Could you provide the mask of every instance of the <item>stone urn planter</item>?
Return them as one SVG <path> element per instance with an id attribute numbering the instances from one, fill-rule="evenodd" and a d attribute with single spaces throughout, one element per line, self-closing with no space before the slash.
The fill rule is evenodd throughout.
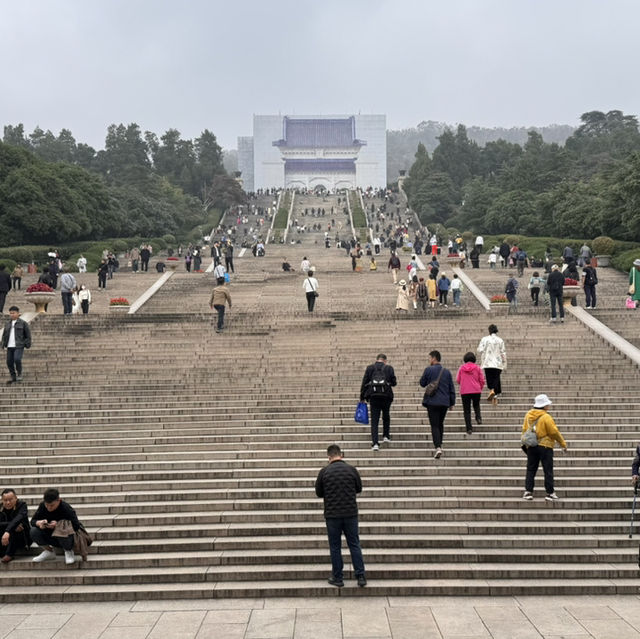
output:
<path id="1" fill-rule="evenodd" d="M 565 285 L 563 288 L 563 302 L 565 306 L 570 304 L 572 299 L 576 297 L 581 290 L 582 287 L 579 285 Z"/>
<path id="2" fill-rule="evenodd" d="M 130 305 L 110 305 L 109 307 L 109 311 L 113 313 L 122 314 L 127 314 L 131 308 Z"/>
<path id="3" fill-rule="evenodd" d="M 172 271 L 175 271 L 180 264 L 181 264 L 181 260 L 179 259 L 175 259 L 175 260 L 167 258 L 165 262 L 166 267 Z"/>
<path id="4" fill-rule="evenodd" d="M 611 256 L 609 255 L 597 255 L 596 258 L 596 263 L 598 267 L 608 267 L 610 266 L 610 262 Z"/>
<path id="5" fill-rule="evenodd" d="M 35 304 L 35 313 L 46 313 L 45 306 L 53 300 L 56 296 L 56 292 L 39 292 L 25 293 L 25 298 L 31 303 Z"/>

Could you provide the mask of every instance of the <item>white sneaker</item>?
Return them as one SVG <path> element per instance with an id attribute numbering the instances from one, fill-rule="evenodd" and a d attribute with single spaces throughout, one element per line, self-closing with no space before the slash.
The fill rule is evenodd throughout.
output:
<path id="1" fill-rule="evenodd" d="M 50 550 L 45 550 L 38 555 L 32 559 L 32 561 L 38 563 L 50 560 L 55 559 L 55 552 Z"/>
<path id="2" fill-rule="evenodd" d="M 439 459 L 442 455 L 443 452 L 441 448 L 437 448 L 434 455 L 434 459 Z"/>
<path id="3" fill-rule="evenodd" d="M 533 495 L 531 492 L 525 491 L 523 498 L 525 500 L 533 500 Z"/>
<path id="4" fill-rule="evenodd" d="M 378 444 L 374 444 L 372 447 L 373 452 L 374 451 L 378 451 L 379 450 L 379 446 Z"/>
<path id="5" fill-rule="evenodd" d="M 559 500 L 559 498 L 555 492 L 554 493 L 548 494 L 546 495 L 545 500 L 550 501 L 554 501 Z"/>
<path id="6" fill-rule="evenodd" d="M 585 309 L 590 309 L 593 307 L 589 306 L 586 306 Z"/>
<path id="7" fill-rule="evenodd" d="M 384 437 L 383 440 L 383 442 L 387 443 L 391 441 L 389 437 Z"/>
<path id="8" fill-rule="evenodd" d="M 65 564 L 70 565 L 75 563 L 75 555 L 73 550 L 65 550 Z"/>

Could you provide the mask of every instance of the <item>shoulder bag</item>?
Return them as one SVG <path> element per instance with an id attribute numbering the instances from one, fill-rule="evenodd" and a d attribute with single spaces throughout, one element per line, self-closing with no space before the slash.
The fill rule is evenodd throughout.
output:
<path id="1" fill-rule="evenodd" d="M 425 399 L 434 396 L 438 389 L 440 380 L 444 370 L 444 367 L 441 367 L 441 370 L 436 380 L 429 383 L 425 388 L 424 395 Z"/>

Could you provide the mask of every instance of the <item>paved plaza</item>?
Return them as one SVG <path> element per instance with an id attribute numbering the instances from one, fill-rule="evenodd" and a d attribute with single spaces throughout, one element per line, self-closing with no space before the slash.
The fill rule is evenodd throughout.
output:
<path id="1" fill-rule="evenodd" d="M 41 639 L 343 639 L 536 639 L 623 639 L 640 637 L 640 596 L 587 596 L 545 597 L 367 597 L 228 599 L 124 602 L 120 603 L 30 604 L 5 604 L 0 609 L 0 637 L 7 639 L 34 637 Z"/>

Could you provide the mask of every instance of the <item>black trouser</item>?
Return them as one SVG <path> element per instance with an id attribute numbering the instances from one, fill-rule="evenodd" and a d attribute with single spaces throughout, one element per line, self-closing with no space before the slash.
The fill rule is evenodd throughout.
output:
<path id="1" fill-rule="evenodd" d="M 313 292 L 307 292 L 306 295 L 307 303 L 309 312 L 312 312 L 314 308 L 316 297 L 315 292 L 311 291 Z"/>
<path id="2" fill-rule="evenodd" d="M 6 361 L 9 372 L 12 379 L 15 380 L 17 376 L 22 376 L 22 359 L 24 350 L 23 346 L 19 348 L 9 347 L 7 349 Z"/>
<path id="3" fill-rule="evenodd" d="M 538 287 L 533 287 L 530 289 L 531 299 L 535 305 L 533 306 L 538 306 L 539 302 L 539 296 L 540 288 Z"/>
<path id="4" fill-rule="evenodd" d="M 501 394 L 501 369 L 493 368 L 485 368 L 484 371 L 488 390 L 493 390 L 496 396 Z"/>
<path id="5" fill-rule="evenodd" d="M 148 271 L 149 258 L 146 259 L 142 259 L 141 262 L 141 271 Z"/>
<path id="6" fill-rule="evenodd" d="M 595 285 L 588 285 L 584 284 L 584 289 L 586 301 L 586 306 L 590 306 L 594 308 L 596 307 L 596 289 Z"/>
<path id="7" fill-rule="evenodd" d="M 73 550 L 74 542 L 75 538 L 74 534 L 64 537 L 53 537 L 52 534 L 55 530 L 49 529 L 43 530 L 36 527 L 32 527 L 30 532 L 32 541 L 41 546 L 54 546 L 62 548 L 66 551 Z"/>
<path id="8" fill-rule="evenodd" d="M 98 276 L 98 288 L 101 288 L 106 289 L 106 282 L 107 278 L 106 273 L 105 273 L 100 272 Z"/>
<path id="9" fill-rule="evenodd" d="M 388 398 L 377 398 L 370 398 L 371 420 L 371 429 L 372 443 L 375 445 L 379 444 L 378 436 L 379 434 L 379 419 L 382 411 L 383 425 L 383 437 L 390 437 L 390 407 L 393 399 Z"/>
<path id="10" fill-rule="evenodd" d="M 447 406 L 427 406 L 428 416 L 431 428 L 432 437 L 433 443 L 435 448 L 440 448 L 442 444 L 444 432 L 444 422 L 448 408 Z"/>
<path id="11" fill-rule="evenodd" d="M 89 301 L 88 299 L 85 299 L 81 300 L 81 306 L 83 314 L 88 314 L 89 308 Z"/>
<path id="12" fill-rule="evenodd" d="M 445 305 L 447 304 L 448 290 L 442 290 L 440 291 L 439 300 L 440 304 L 444 304 Z"/>
<path id="13" fill-rule="evenodd" d="M 461 397 L 462 401 L 464 418 L 467 432 L 472 432 L 471 413 L 471 406 L 473 403 L 474 414 L 477 421 L 481 420 L 480 401 L 481 393 L 473 393 L 471 394 L 462 394 Z"/>
<path id="14" fill-rule="evenodd" d="M 562 292 L 557 292 L 553 291 L 550 292 L 551 314 L 551 318 L 554 319 L 556 318 L 556 301 L 559 306 L 559 312 L 560 318 L 564 318 L 564 314 L 563 297 Z"/>
<path id="15" fill-rule="evenodd" d="M 64 314 L 72 314 L 73 300 L 73 294 L 70 290 L 69 292 L 61 292 L 61 294 L 63 309 Z"/>
<path id="16" fill-rule="evenodd" d="M 538 445 L 527 448 L 527 464 L 525 484 L 525 490 L 533 493 L 535 476 L 541 462 L 544 474 L 544 480 L 545 490 L 547 494 L 552 494 L 554 490 L 553 461 L 553 449 L 545 446 Z"/>
<path id="17" fill-rule="evenodd" d="M 0 313 L 2 313 L 4 308 L 5 301 L 7 294 L 8 291 L 0 291 Z"/>
<path id="18" fill-rule="evenodd" d="M 13 285 L 13 289 L 16 290 L 20 290 L 21 288 L 21 279 L 23 278 L 17 277 L 13 277 L 12 279 Z"/>
<path id="19" fill-rule="evenodd" d="M 29 534 L 29 530 L 28 528 L 21 531 L 14 531 L 10 533 L 8 546 L 0 545 L 0 557 L 7 555 L 14 557 L 17 551 L 30 547 L 32 542 Z M 0 522 L 0 536 L 2 536 L 6 531 L 7 522 Z"/>
<path id="20" fill-rule="evenodd" d="M 225 306 L 224 304 L 220 305 L 221 304 L 214 304 L 214 308 L 217 312 L 217 330 L 222 330 L 224 326 L 224 322 Z"/>
<path id="21" fill-rule="evenodd" d="M 227 272 L 230 272 L 235 273 L 233 262 L 233 257 L 225 257 L 225 264 Z"/>

